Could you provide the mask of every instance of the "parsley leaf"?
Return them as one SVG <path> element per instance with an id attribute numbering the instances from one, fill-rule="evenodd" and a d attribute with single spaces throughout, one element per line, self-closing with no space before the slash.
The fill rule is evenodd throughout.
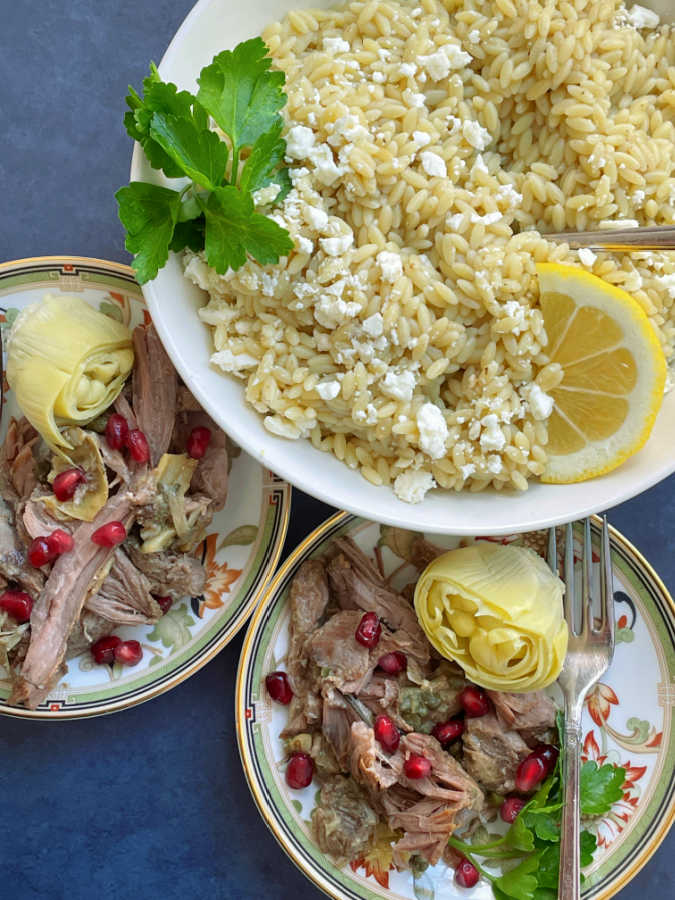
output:
<path id="1" fill-rule="evenodd" d="M 216 56 L 210 65 L 202 69 L 198 79 L 199 89 L 197 96 L 199 102 L 231 140 L 232 148 L 233 166 L 237 166 L 241 148 L 254 145 L 260 135 L 264 134 L 277 124 L 280 109 L 284 106 L 287 98 L 282 89 L 285 82 L 285 74 L 280 71 L 270 71 L 271 62 L 266 44 L 258 37 L 241 43 L 232 51 L 226 50 Z"/>
<path id="2" fill-rule="evenodd" d="M 623 795 L 623 786 L 626 776 L 625 769 L 608 764 L 599 767 L 595 761 L 587 761 L 582 766 L 580 776 L 580 792 L 581 814 L 591 816 L 603 815 L 608 812 L 614 802 L 620 800 Z"/>
<path id="3" fill-rule="evenodd" d="M 519 900 L 533 900 L 535 891 L 538 885 L 537 873 L 539 864 L 539 854 L 531 854 L 515 867 L 493 881 L 493 891 L 498 899 L 502 896 Z"/>
<path id="4" fill-rule="evenodd" d="M 187 247 L 195 252 L 204 248 L 205 221 L 204 215 L 199 215 L 198 217 L 187 221 L 178 221 L 175 227 L 173 237 L 169 248 L 174 252 L 179 252 Z"/>
<path id="5" fill-rule="evenodd" d="M 127 250 L 135 255 L 133 266 L 140 284 L 153 279 L 166 262 L 180 207 L 181 198 L 179 193 L 150 183 L 140 182 L 134 182 L 118 190 L 116 194 L 119 216 L 127 232 L 125 244 Z"/>
<path id="6" fill-rule="evenodd" d="M 580 836 L 580 866 L 583 868 L 591 864 L 595 850 L 597 849 L 597 838 L 593 833 L 587 830 L 582 830 Z"/>
<path id="7" fill-rule="evenodd" d="M 239 184 L 240 189 L 253 192 L 272 183 L 280 184 L 281 191 L 276 200 L 283 199 L 290 189 L 291 185 L 287 170 L 278 168 L 283 161 L 286 148 L 286 142 L 281 136 L 283 122 L 279 116 L 279 121 L 275 123 L 269 131 L 259 137 L 253 146 L 249 155 L 245 162 L 241 172 Z"/>
<path id="8" fill-rule="evenodd" d="M 271 219 L 255 212 L 250 194 L 243 193 L 233 186 L 227 186 L 212 192 L 203 208 L 206 221 L 205 246 L 207 262 L 220 274 L 224 274 L 228 268 L 237 269 L 246 261 L 247 253 L 262 264 L 276 262 L 282 256 L 290 252 L 294 245 L 287 232 Z"/>
<path id="9" fill-rule="evenodd" d="M 192 116 L 177 117 L 169 114 L 155 112 L 150 123 L 150 135 L 181 169 L 182 173 L 190 177 L 195 184 L 214 190 L 222 184 L 228 160 L 228 147 L 215 132 L 208 129 L 202 131 Z"/>

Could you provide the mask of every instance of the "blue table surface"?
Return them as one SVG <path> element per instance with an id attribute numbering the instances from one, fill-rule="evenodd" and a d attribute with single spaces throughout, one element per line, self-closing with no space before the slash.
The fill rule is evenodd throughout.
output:
<path id="1" fill-rule="evenodd" d="M 324 896 L 286 858 L 259 816 L 242 773 L 236 743 L 233 711 L 235 674 L 242 639 L 238 637 L 205 668 L 171 692 L 141 706 L 108 717 L 59 725 L 41 725 L 3 717 L 0 729 L 0 898 L 66 900 L 121 898 L 213 898 L 291 900 Z M 77 255 L 128 261 L 112 193 L 128 180 L 131 146 L 121 124 L 127 83 L 139 86 L 151 59 L 158 61 L 191 5 L 185 0 L 3 0 L 0 33 L 0 89 L 3 138 L 0 142 L 0 173 L 3 195 L 0 229 L 0 260 L 55 254 Z M 610 520 L 643 552 L 673 590 L 675 567 L 671 537 L 675 532 L 675 477 L 611 511 Z M 671 834 L 648 864 L 621 893 L 622 900 L 673 897 L 668 853 L 675 853 L 675 835 Z M 285 555 L 333 510 L 296 491 Z"/>

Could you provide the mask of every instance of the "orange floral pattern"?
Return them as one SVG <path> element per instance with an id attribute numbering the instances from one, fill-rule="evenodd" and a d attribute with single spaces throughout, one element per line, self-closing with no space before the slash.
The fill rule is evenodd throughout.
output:
<path id="1" fill-rule="evenodd" d="M 226 562 L 220 563 L 216 562 L 216 545 L 219 535 L 215 533 L 208 535 L 204 541 L 198 547 L 195 555 L 200 556 L 206 571 L 206 584 L 202 601 L 200 601 L 198 616 L 202 618 L 205 609 L 218 609 L 224 605 L 223 594 L 230 593 L 231 587 L 242 574 L 242 570 L 229 568 Z"/>
<path id="2" fill-rule="evenodd" d="M 374 843 L 366 854 L 351 861 L 350 866 L 355 873 L 359 868 L 363 868 L 366 876 L 371 876 L 385 889 L 389 889 L 389 871 L 394 868 L 393 863 L 393 851 L 392 844 L 400 835 L 390 829 L 387 825 L 380 823 L 376 828 Z"/>
<path id="3" fill-rule="evenodd" d="M 587 695 L 587 703 L 590 716 L 597 725 L 602 727 L 609 716 L 611 709 L 611 705 L 618 705 L 619 701 L 613 689 L 605 684 L 598 682 Z"/>

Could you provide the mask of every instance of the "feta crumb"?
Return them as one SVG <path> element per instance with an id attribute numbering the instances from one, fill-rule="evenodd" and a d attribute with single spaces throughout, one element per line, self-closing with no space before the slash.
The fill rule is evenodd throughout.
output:
<path id="1" fill-rule="evenodd" d="M 522 392 L 528 402 L 533 417 L 538 420 L 545 420 L 551 415 L 554 404 L 553 398 L 547 394 L 535 383 Z"/>
<path id="2" fill-rule="evenodd" d="M 405 370 L 398 373 L 390 371 L 386 374 L 381 384 L 382 392 L 388 396 L 408 403 L 412 398 L 416 380 L 414 375 L 410 370 Z"/>
<path id="3" fill-rule="evenodd" d="M 297 125 L 288 130 L 286 137 L 286 157 L 292 160 L 298 160 L 307 158 L 315 143 L 315 137 L 314 133 L 310 128 L 301 125 Z"/>
<path id="4" fill-rule="evenodd" d="M 338 177 L 344 173 L 344 168 L 336 165 L 332 152 L 329 146 L 325 144 L 321 144 L 310 151 L 309 157 L 314 164 L 315 168 L 315 175 L 320 182 L 326 186 L 333 184 Z"/>
<path id="5" fill-rule="evenodd" d="M 480 438 L 480 445 L 485 450 L 490 450 L 499 451 L 503 449 L 506 443 L 505 435 L 499 425 L 496 414 L 490 413 L 482 419 L 481 423 L 483 428 Z"/>
<path id="6" fill-rule="evenodd" d="M 281 189 L 280 185 L 273 183 L 252 193 L 252 197 L 254 204 L 256 207 L 268 205 L 275 200 Z"/>
<path id="7" fill-rule="evenodd" d="M 406 471 L 397 476 L 394 482 L 394 489 L 396 496 L 404 502 L 413 503 L 418 503 L 422 501 L 428 491 L 435 487 L 435 481 L 430 473 L 422 471 Z"/>
<path id="8" fill-rule="evenodd" d="M 263 272 L 261 276 L 262 290 L 263 295 L 269 297 L 273 297 L 276 288 L 278 284 L 278 274 L 276 273 L 273 275 L 266 272 Z"/>
<path id="9" fill-rule="evenodd" d="M 335 237 L 327 238 L 320 238 L 319 241 L 321 247 L 328 256 L 336 257 L 346 252 L 352 246 L 354 238 L 352 232 Z"/>
<path id="10" fill-rule="evenodd" d="M 643 204 L 647 193 L 643 190 L 636 190 L 632 195 L 631 199 L 633 203 L 640 206 Z"/>
<path id="11" fill-rule="evenodd" d="M 429 175 L 433 177 L 447 177 L 447 167 L 445 161 L 437 154 L 431 151 L 424 151 L 421 155 L 421 161 L 424 171 Z"/>
<path id="12" fill-rule="evenodd" d="M 402 275 L 402 261 L 398 253 L 387 251 L 380 251 L 377 255 L 376 260 L 381 270 L 383 280 L 392 283 L 396 282 Z"/>
<path id="13" fill-rule="evenodd" d="M 372 75 L 373 82 L 380 84 L 384 83 L 386 79 L 385 73 L 379 71 L 375 71 Z"/>
<path id="14" fill-rule="evenodd" d="M 448 427 L 442 412 L 435 404 L 428 402 L 421 406 L 417 413 L 416 419 L 419 432 L 419 447 L 433 459 L 437 459 L 445 456 L 445 447 L 448 436 Z"/>
<path id="15" fill-rule="evenodd" d="M 308 206 L 304 207 L 304 214 L 307 221 L 310 225 L 318 231 L 325 229 L 328 223 L 328 215 L 324 210 L 317 207 Z"/>
<path id="16" fill-rule="evenodd" d="M 224 371 L 237 375 L 241 374 L 241 370 L 251 368 L 258 365 L 258 360 L 246 353 L 238 354 L 234 354 L 228 349 L 224 349 L 212 354 L 210 360 L 213 364 L 219 367 Z"/>
<path id="17" fill-rule="evenodd" d="M 298 250 L 303 253 L 310 254 L 313 252 L 314 246 L 313 242 L 303 236 L 298 236 L 296 239 Z"/>
<path id="18" fill-rule="evenodd" d="M 478 153 L 473 165 L 473 169 L 484 173 L 488 173 L 488 168 L 483 158 L 482 154 Z"/>
<path id="19" fill-rule="evenodd" d="M 658 281 L 663 287 L 669 295 L 671 299 L 675 299 L 675 273 L 658 276 Z"/>
<path id="20" fill-rule="evenodd" d="M 461 47 L 453 44 L 448 44 L 445 48 L 450 69 L 455 69 L 455 70 L 463 68 L 471 62 L 473 58 L 469 53 L 461 49 Z"/>
<path id="21" fill-rule="evenodd" d="M 411 77 L 415 75 L 417 71 L 417 66 L 413 63 L 401 63 L 399 67 L 399 73 L 405 77 Z"/>
<path id="22" fill-rule="evenodd" d="M 363 323 L 363 329 L 370 337 L 377 338 L 383 334 L 383 316 L 378 312 L 365 319 Z"/>
<path id="23" fill-rule="evenodd" d="M 476 44 L 480 42 L 480 33 L 478 29 L 474 29 L 468 33 L 468 42 Z"/>
<path id="24" fill-rule="evenodd" d="M 476 468 L 474 463 L 469 463 L 460 467 L 460 471 L 464 480 L 465 480 L 475 473 Z"/>
<path id="25" fill-rule="evenodd" d="M 404 102 L 409 106 L 415 108 L 423 108 L 426 104 L 426 96 L 422 93 L 417 93 L 406 87 L 402 94 Z"/>
<path id="26" fill-rule="evenodd" d="M 446 224 L 451 230 L 456 232 L 459 231 L 463 224 L 464 218 L 464 213 L 455 213 L 446 217 Z"/>
<path id="27" fill-rule="evenodd" d="M 420 62 L 430 77 L 435 81 L 439 81 L 447 77 L 450 70 L 450 63 L 447 56 L 441 49 L 429 55 L 419 57 Z M 469 60 L 471 58 L 466 54 Z"/>
<path id="28" fill-rule="evenodd" d="M 474 212 L 471 215 L 471 223 L 481 223 L 487 225 L 494 224 L 502 219 L 502 214 L 498 211 L 494 211 L 481 216 Z"/>
<path id="29" fill-rule="evenodd" d="M 631 9 L 626 11 L 626 15 L 628 23 L 637 29 L 648 28 L 658 28 L 660 21 L 658 13 L 634 3 Z"/>
<path id="30" fill-rule="evenodd" d="M 594 263 L 597 258 L 597 256 L 591 249 L 587 248 L 581 248 L 577 251 L 580 262 L 585 266 L 592 267 Z"/>
<path id="31" fill-rule="evenodd" d="M 316 389 L 321 399 L 328 401 L 335 399 L 340 392 L 340 385 L 338 381 L 331 380 L 317 384 Z"/>
<path id="32" fill-rule="evenodd" d="M 414 131 L 412 135 L 413 142 L 416 144 L 417 149 L 427 145 L 431 142 L 431 136 L 425 132 L 419 131 Z"/>
<path id="33" fill-rule="evenodd" d="M 502 459 L 497 454 L 493 454 L 487 457 L 487 468 L 490 473 L 494 474 L 498 474 L 502 471 L 503 465 Z"/>
<path id="34" fill-rule="evenodd" d="M 351 49 L 349 43 L 341 37 L 325 37 L 323 40 L 323 50 L 328 53 L 334 55 L 341 52 L 347 52 Z"/>
<path id="35" fill-rule="evenodd" d="M 360 309 L 359 305 L 356 301 L 349 302 L 337 297 L 328 295 L 321 298 L 314 308 L 314 317 L 319 324 L 328 329 L 333 329 L 347 319 L 356 316 Z"/>
<path id="36" fill-rule="evenodd" d="M 471 146 L 478 150 L 483 150 L 488 146 L 492 139 L 490 133 L 475 120 L 464 120 L 462 124 L 462 132 L 465 139 Z"/>

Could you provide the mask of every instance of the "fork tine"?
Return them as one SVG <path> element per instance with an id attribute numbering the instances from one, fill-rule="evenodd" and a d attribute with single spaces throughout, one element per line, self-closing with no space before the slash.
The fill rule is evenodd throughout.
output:
<path id="1" fill-rule="evenodd" d="M 591 589 L 592 579 L 592 550 L 590 518 L 586 517 L 584 521 L 583 550 L 582 561 L 582 593 L 581 616 L 580 633 L 582 636 L 587 634 L 593 623 L 592 600 L 592 593 Z"/>
<path id="2" fill-rule="evenodd" d="M 557 546 L 556 528 L 554 527 L 549 528 L 547 555 L 547 562 L 552 571 L 556 574 L 558 573 Z"/>
<path id="3" fill-rule="evenodd" d="M 574 597 L 575 593 L 574 576 L 574 551 L 573 528 L 572 523 L 566 524 L 565 544 L 564 571 L 565 591 L 563 605 L 565 618 L 571 633 L 575 633 L 574 612 Z"/>
<path id="4" fill-rule="evenodd" d="M 608 637 L 610 660 L 613 656 L 615 636 L 614 599 L 609 527 L 606 516 L 603 516 L 600 568 L 601 586 L 601 632 Z"/>

